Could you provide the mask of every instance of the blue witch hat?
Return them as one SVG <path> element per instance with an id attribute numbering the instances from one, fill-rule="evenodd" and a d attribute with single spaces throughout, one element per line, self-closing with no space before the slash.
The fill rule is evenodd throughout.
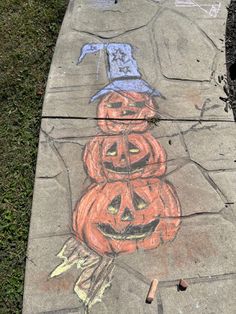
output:
<path id="1" fill-rule="evenodd" d="M 83 46 L 81 50 L 81 54 L 79 58 L 78 63 L 80 63 L 87 54 L 92 54 L 104 49 L 108 56 L 108 64 L 109 66 L 107 74 L 110 81 L 110 83 L 103 88 L 94 95 L 91 99 L 92 102 L 107 94 L 113 91 L 121 92 L 124 91 L 130 91 L 142 93 L 145 93 L 151 96 L 161 96 L 161 93 L 157 90 L 151 87 L 146 81 L 141 78 L 141 74 L 138 69 L 137 63 L 133 56 L 132 52 L 132 45 L 125 43 L 114 43 L 104 44 L 90 43 Z"/>

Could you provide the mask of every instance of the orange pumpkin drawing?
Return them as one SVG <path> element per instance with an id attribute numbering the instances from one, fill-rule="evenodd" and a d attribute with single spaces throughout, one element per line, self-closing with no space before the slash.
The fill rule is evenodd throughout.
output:
<path id="1" fill-rule="evenodd" d="M 120 253 L 130 253 L 138 249 L 144 249 L 148 250 L 156 248 L 163 242 L 173 240 L 179 228 L 181 211 L 179 201 L 174 189 L 170 184 L 155 178 L 145 179 L 134 180 L 130 182 L 115 182 L 103 184 L 93 185 L 76 205 L 73 217 L 73 228 L 77 238 L 84 243 L 91 249 L 101 255 L 105 254 L 114 256 Z"/>
<path id="2" fill-rule="evenodd" d="M 148 121 L 144 120 L 155 116 L 157 106 L 154 99 L 148 95 L 140 93 L 134 92 L 112 92 L 107 95 L 103 97 L 98 105 L 98 110 L 97 115 L 100 120 L 98 120 L 98 125 L 101 130 L 105 133 L 115 134 L 119 133 L 128 132 L 143 132 L 147 130 L 149 126 Z"/>
<path id="3" fill-rule="evenodd" d="M 85 149 L 83 159 L 89 175 L 92 178 L 97 182 L 122 180 L 127 179 L 144 178 L 154 176 L 160 176 L 164 174 L 166 170 L 166 156 L 164 148 L 160 144 L 149 132 L 142 134 L 133 133 L 125 135 L 103 136 L 96 136 L 87 144 Z"/>

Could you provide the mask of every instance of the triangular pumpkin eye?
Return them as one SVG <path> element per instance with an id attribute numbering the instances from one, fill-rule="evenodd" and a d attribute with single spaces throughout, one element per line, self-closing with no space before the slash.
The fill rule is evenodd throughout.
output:
<path id="1" fill-rule="evenodd" d="M 109 213 L 113 214 L 114 215 L 118 213 L 121 203 L 121 196 L 119 195 L 115 197 L 109 205 L 107 209 Z"/>
<path id="2" fill-rule="evenodd" d="M 146 201 L 140 197 L 137 193 L 134 192 L 133 197 L 133 204 L 135 209 L 137 210 L 141 210 L 145 209 L 148 205 Z"/>
<path id="3" fill-rule="evenodd" d="M 137 147 L 133 144 L 129 142 L 128 145 L 129 152 L 132 154 L 136 154 L 140 152 L 139 148 Z"/>
<path id="4" fill-rule="evenodd" d="M 145 101 L 142 101 L 138 102 L 131 103 L 128 105 L 132 107 L 143 108 L 145 105 Z"/>
<path id="5" fill-rule="evenodd" d="M 116 156 L 117 154 L 117 143 L 115 143 L 107 150 L 106 155 L 107 156 Z"/>
<path id="6" fill-rule="evenodd" d="M 109 103 L 108 102 L 107 107 L 112 108 L 120 108 L 122 106 L 122 102 L 116 102 L 112 103 Z"/>
<path id="7" fill-rule="evenodd" d="M 145 105 L 145 101 L 139 101 L 141 102 L 137 102 L 135 103 L 136 107 L 141 108 L 143 108 Z"/>

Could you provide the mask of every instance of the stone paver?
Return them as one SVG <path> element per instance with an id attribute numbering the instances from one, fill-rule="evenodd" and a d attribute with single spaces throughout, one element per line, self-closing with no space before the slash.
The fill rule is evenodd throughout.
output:
<path id="1" fill-rule="evenodd" d="M 227 0 L 221 1 L 221 7 L 209 0 L 198 0 L 195 6 L 176 0 L 156 1 L 152 0 L 126 1 L 91 0 L 87 1 L 72 0 L 69 4 L 60 33 L 52 63 L 43 108 L 26 268 L 23 314 L 116 313 L 124 314 L 219 313 L 230 314 L 236 312 L 236 302 L 234 294 L 236 260 L 235 237 L 236 185 L 236 131 L 232 112 L 224 112 L 224 104 L 218 97 L 224 96 L 223 85 L 218 80 L 218 75 L 225 74 L 224 39 Z M 140 72 L 141 78 L 165 97 L 156 97 L 157 108 L 150 102 L 142 109 L 138 109 L 133 117 L 127 120 L 110 120 L 107 109 L 101 110 L 100 98 L 90 103 L 91 97 L 108 85 L 108 57 L 110 57 L 110 76 L 114 75 L 113 62 L 122 62 L 117 71 L 125 71 L 123 80 L 130 76 L 131 84 L 135 78 L 130 74 Z M 117 255 L 101 253 L 107 240 L 99 238 L 92 228 L 98 224 L 95 220 L 86 234 L 87 228 L 98 212 L 99 226 L 106 223 L 108 212 L 119 215 L 114 218 L 116 236 L 126 233 L 132 237 L 131 228 L 133 221 L 139 217 L 140 221 L 135 226 L 148 226 L 146 219 L 154 217 L 162 227 L 154 227 L 160 240 L 158 244 L 145 242 L 152 232 L 142 240 L 126 240 L 127 246 L 119 246 L 110 240 L 110 246 Z M 152 278 L 159 278 L 159 289 L 155 299 L 151 305 L 144 303 Z M 139 114 L 139 110 L 148 112 L 148 108 L 161 119 L 154 123 Z M 177 283 L 180 278 L 186 278 L 191 285 L 185 292 L 177 291 Z M 82 47 L 88 49 L 98 49 L 96 53 L 89 53 L 78 63 Z M 119 227 L 120 221 L 129 221 L 129 228 Z M 111 171 L 107 171 L 109 164 L 117 155 L 118 160 L 112 162 Z M 134 153 L 142 155 L 139 160 L 134 159 Z M 129 60 L 124 61 L 124 50 L 129 56 Z M 85 225 L 81 236 L 78 230 Z M 111 102 L 119 107 L 119 100 Z M 138 216 L 141 210 L 146 210 L 145 214 Z M 99 229 L 107 232 L 107 237 L 111 229 Z M 122 204 L 126 207 L 120 216 Z M 129 102 L 130 109 L 124 115 L 132 109 L 133 103 Z M 109 100 L 104 100 L 105 105 L 110 105 Z M 125 102 L 131 96 L 123 97 Z M 133 50 L 128 52 L 129 44 Z M 138 209 L 131 212 L 130 207 Z M 109 217 L 110 227 L 113 220 Z"/>
<path id="2" fill-rule="evenodd" d="M 203 215 L 205 216 L 187 218 L 183 219 L 180 231 L 174 241 L 165 245 L 154 251 L 150 251 L 140 252 L 128 255 L 123 255 L 119 257 L 117 262 L 118 266 L 123 267 L 131 271 L 135 274 L 142 274 L 148 281 L 157 276 L 161 281 L 174 280 L 183 277 L 187 278 L 220 275 L 226 273 L 233 273 L 235 268 L 235 263 L 234 259 L 235 253 L 235 249 L 233 243 L 235 240 L 234 230 L 236 229 L 232 223 L 221 217 L 208 217 L 211 215 Z"/>
<path id="3" fill-rule="evenodd" d="M 135 56 L 144 79 L 160 90 L 167 99 L 164 101 L 158 100 L 160 106 L 159 113 L 165 117 L 182 118 L 229 120 L 233 120 L 233 116 L 223 111 L 224 105 L 219 98 L 223 94 L 221 85 L 218 81 L 218 75 L 223 75 L 225 60 L 223 46 L 224 33 L 226 17 L 225 7 L 229 1 L 223 1 L 217 18 L 211 18 L 211 28 L 208 27 L 210 16 L 197 7 L 175 7 L 174 1 L 164 1 L 162 5 L 143 0 L 139 3 L 131 4 L 127 1 L 120 2 L 115 8 L 117 15 L 115 20 L 120 23 L 121 28 L 118 33 L 115 29 L 113 34 L 107 35 L 111 42 L 127 42 L 133 45 Z M 86 5 L 81 1 L 72 1 L 68 11 L 59 38 L 50 73 L 43 111 L 43 116 L 75 116 L 92 117 L 96 116 L 95 106 L 88 105 L 90 97 L 103 86 L 107 83 L 104 59 L 104 52 L 100 51 L 95 58 L 92 54 L 86 57 L 82 63 L 76 66 L 81 47 L 88 42 L 103 43 L 107 37 L 103 38 L 101 34 L 97 34 L 96 25 L 102 26 L 98 20 L 100 16 L 104 20 L 104 9 L 109 14 L 113 14 L 114 20 L 114 11 L 103 8 L 104 2 L 94 1 Z M 142 18 L 145 19 L 143 12 L 147 12 L 151 7 L 152 13 L 149 20 L 145 22 L 139 27 L 135 27 L 133 22 L 131 31 L 127 26 L 125 31 L 121 31 L 124 26 L 122 13 L 125 7 L 127 13 L 123 15 L 129 20 L 129 15 L 133 13 L 133 9 L 142 12 Z M 73 26 L 74 16 L 80 16 L 79 20 L 86 15 L 82 14 L 86 10 L 92 10 L 96 13 L 96 17 L 90 14 L 90 23 L 85 24 L 88 29 L 77 30 Z M 171 33 L 166 31 L 171 23 L 176 31 Z M 136 21 L 142 22 L 137 15 Z M 143 4 L 148 9 L 142 10 Z M 109 30 L 109 19 L 106 24 Z M 221 24 L 216 28 L 214 23 Z M 68 45 L 72 49 L 67 49 Z M 93 27 L 93 31 L 89 28 Z"/>
<path id="4" fill-rule="evenodd" d="M 164 10 L 157 18 L 153 26 L 153 31 L 155 34 L 158 55 L 160 60 L 161 70 L 163 76 L 169 79 L 174 79 L 194 81 L 210 81 L 211 74 L 213 69 L 213 63 L 216 52 L 212 43 L 199 29 L 197 25 L 185 17 L 172 11 Z M 165 31 L 170 24 L 177 31 L 170 33 Z"/>
<path id="5" fill-rule="evenodd" d="M 49 281 L 49 274 L 52 267 L 56 267 L 58 260 L 54 258 L 58 252 L 59 247 L 65 242 L 68 236 L 64 235 L 65 236 L 48 236 L 31 240 L 28 249 L 28 255 L 26 271 L 26 282 L 30 282 L 30 285 L 25 285 L 25 294 L 27 296 L 27 302 L 24 303 L 24 312 L 28 314 L 33 313 L 47 313 L 47 312 L 60 310 L 67 309 L 79 308 L 82 307 L 73 291 L 73 285 L 77 275 L 76 272 L 72 272 L 65 274 L 62 279 L 60 278 L 55 278 Z"/>
<path id="6" fill-rule="evenodd" d="M 176 288 L 167 288 L 162 290 L 161 293 L 163 304 L 164 313 L 170 314 L 174 313 L 185 314 L 189 313 L 194 314 L 206 313 L 207 314 L 221 314 L 219 313 L 229 314 L 234 313 L 235 309 L 235 304 L 236 300 L 234 292 L 235 279 L 233 280 L 229 280 L 214 282 L 195 284 L 189 287 L 189 289 L 184 293 L 178 292 Z"/>
<path id="7" fill-rule="evenodd" d="M 138 0 L 134 2 L 130 2 L 129 0 L 119 1 L 115 7 L 114 5 L 114 1 L 100 1 L 92 0 L 88 1 L 85 0 L 81 1 L 75 1 L 73 4 L 73 8 L 71 16 L 71 28 L 80 32 L 91 33 L 89 34 L 100 36 L 104 38 L 113 38 L 128 31 L 131 31 L 144 26 L 151 21 L 160 8 L 150 1 L 146 0 Z M 90 16 L 90 23 L 88 23 L 87 17 Z"/>

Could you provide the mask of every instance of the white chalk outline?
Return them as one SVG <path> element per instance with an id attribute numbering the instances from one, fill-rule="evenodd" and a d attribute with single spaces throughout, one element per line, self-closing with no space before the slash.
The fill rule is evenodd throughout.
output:
<path id="1" fill-rule="evenodd" d="M 178 7 L 197 7 L 209 15 L 213 17 L 217 17 L 218 14 L 220 10 L 221 6 L 221 2 L 219 2 L 209 5 L 211 4 L 205 4 L 199 5 L 196 1 L 192 0 L 175 0 L 175 6 Z M 209 11 L 204 8 L 205 7 L 210 7 L 210 9 Z"/>

